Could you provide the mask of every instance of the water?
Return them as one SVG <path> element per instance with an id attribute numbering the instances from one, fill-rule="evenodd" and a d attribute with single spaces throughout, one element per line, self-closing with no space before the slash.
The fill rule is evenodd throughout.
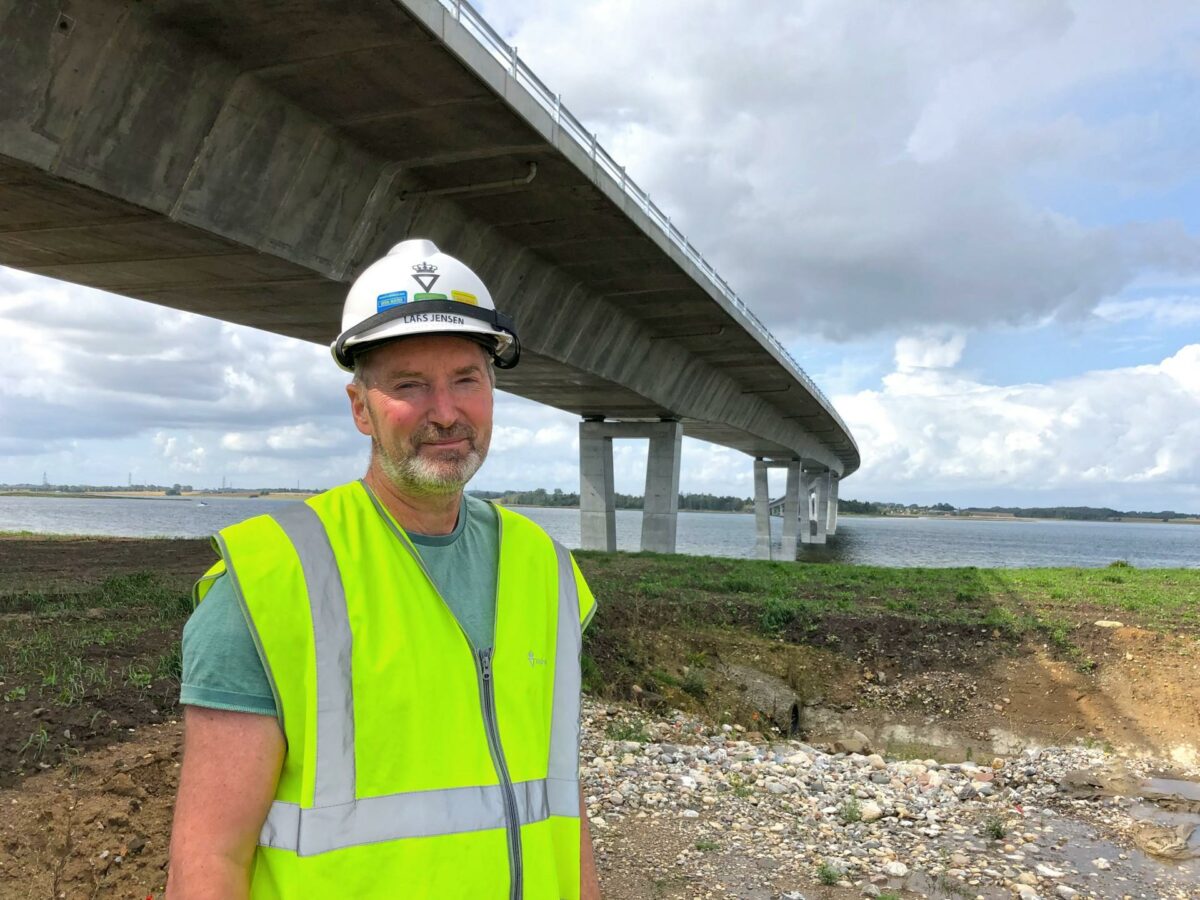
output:
<path id="1" fill-rule="evenodd" d="M 1116 523 L 908 518 L 842 517 L 837 535 L 824 547 L 803 547 L 801 560 L 896 566 L 1048 567 L 1053 566 L 1102 567 L 1119 558 L 1141 568 L 1200 567 L 1200 526 L 1153 523 Z M 0 496 L 0 531 L 23 530 L 48 533 L 132 536 L 203 537 L 244 518 L 282 508 L 289 500 L 205 498 L 204 505 L 190 498 L 104 499 L 23 497 Z M 680 553 L 751 558 L 755 553 L 755 517 L 744 514 L 680 512 L 677 545 Z M 538 522 L 554 537 L 569 547 L 579 547 L 580 526 L 578 509 L 521 508 L 521 512 Z M 641 513 L 619 509 L 616 517 L 618 550 L 638 550 L 640 542 Z M 777 550 L 783 520 L 774 518 L 772 525 Z"/>

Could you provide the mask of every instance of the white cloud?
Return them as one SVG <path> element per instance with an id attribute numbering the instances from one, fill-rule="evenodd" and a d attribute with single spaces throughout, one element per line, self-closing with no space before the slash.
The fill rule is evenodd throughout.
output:
<path id="1" fill-rule="evenodd" d="M 1094 498 L 1113 486 L 1132 502 L 1152 488 L 1154 499 L 1195 497 L 1194 484 L 1200 480 L 1200 344 L 1187 345 L 1158 364 L 1090 372 L 1045 384 L 996 385 L 979 382 L 951 368 L 905 367 L 915 341 L 900 341 L 897 347 L 897 370 L 884 378 L 882 388 L 834 398 L 837 406 L 855 434 L 864 458 L 864 468 L 846 485 L 847 495 L 880 497 L 931 490 L 961 496 L 970 492 L 1070 492 L 1074 497 L 1090 490 Z"/>
<path id="2" fill-rule="evenodd" d="M 1147 320 L 1158 326 L 1171 327 L 1200 324 L 1200 298 L 1192 295 L 1176 295 L 1161 297 L 1152 297 L 1136 299 L 1109 299 L 1102 302 L 1095 308 L 1095 315 L 1104 320 L 1117 323 L 1141 320 Z"/>
<path id="3" fill-rule="evenodd" d="M 719 0 L 586 0 L 570 4 L 532 0 L 487 4 L 523 55 L 685 230 L 749 303 L 786 338 L 812 331 L 839 338 L 913 326 L 1027 324 L 1051 314 L 1077 319 L 1149 268 L 1185 273 L 1200 273 L 1200 243 L 1181 224 L 1169 220 L 1088 224 L 1041 198 L 1031 186 L 1039 179 L 1089 177 L 1099 192 L 1185 182 L 1195 170 L 1195 154 L 1157 108 L 1111 109 L 1099 100 L 1131 85 L 1194 77 L 1191 48 L 1198 22 L 1194 5 L 1177 0 L 1133 18 L 1123 2 L 927 2 L 881 4 L 864 0 L 806 0 L 732 4 Z"/>

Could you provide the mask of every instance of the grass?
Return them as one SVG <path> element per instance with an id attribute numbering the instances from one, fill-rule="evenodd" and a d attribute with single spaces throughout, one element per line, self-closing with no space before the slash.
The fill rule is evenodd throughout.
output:
<path id="1" fill-rule="evenodd" d="M 709 852 L 717 850 L 720 848 L 720 844 L 714 840 L 708 839 L 700 839 L 695 842 L 695 849 L 702 852 Z"/>
<path id="2" fill-rule="evenodd" d="M 1007 824 L 1003 817 L 994 814 L 987 817 L 984 822 L 983 827 L 983 832 L 989 839 L 997 841 L 1002 840 L 1008 834 L 1008 829 Z"/>
<path id="3" fill-rule="evenodd" d="M 728 782 L 732 790 L 733 795 L 741 800 L 750 797 L 753 793 L 753 788 L 751 784 L 743 778 L 740 774 L 733 772 L 728 776 Z"/>
<path id="4" fill-rule="evenodd" d="M 851 797 L 843 802 L 838 811 L 839 817 L 843 824 L 852 824 L 862 821 L 862 812 L 861 805 L 856 798 Z"/>
<path id="5" fill-rule="evenodd" d="M 854 637 L 844 625 L 848 622 L 877 623 L 878 643 L 887 644 L 896 628 L 955 631 L 989 647 L 1035 640 L 1085 673 L 1098 666 L 1082 645 L 1080 628 L 1090 628 L 1097 619 L 1114 619 L 1149 629 L 1200 636 L 1200 569 L 1138 569 L 1118 561 L 1104 569 L 891 568 L 837 564 L 806 564 L 652 554 L 608 554 L 581 550 L 575 555 L 600 599 L 600 612 L 585 638 L 585 681 L 609 696 L 624 696 L 632 684 L 654 683 L 676 704 L 712 704 L 712 685 L 702 677 L 675 677 L 666 670 L 685 661 L 662 659 L 658 639 L 664 631 L 675 630 L 687 645 L 681 652 L 697 654 L 695 635 L 735 633 L 788 644 L 818 647 L 849 656 L 873 648 L 852 645 Z M 707 668 L 702 661 L 686 662 L 694 668 Z"/>
<path id="6" fill-rule="evenodd" d="M 817 876 L 818 880 L 822 885 L 831 886 L 835 885 L 841 880 L 842 876 L 838 869 L 828 863 L 822 862 L 817 870 Z"/>
<path id="7" fill-rule="evenodd" d="M 0 752 L 15 755 L 25 766 L 68 760 L 83 748 L 107 741 L 104 733 L 113 719 L 168 714 L 176 704 L 181 665 L 179 635 L 191 605 L 186 587 L 143 571 L 85 583 L 81 579 L 34 583 L 32 588 L 16 588 L 12 581 L 0 589 L 0 694 L 7 717 L 13 709 L 28 720 L 35 706 L 49 710 L 28 739 L 17 733 L 0 740 Z M 71 723 L 68 736 L 64 734 L 64 723 Z"/>
<path id="8" fill-rule="evenodd" d="M 605 734 L 608 739 L 616 741 L 632 741 L 643 743 L 650 741 L 650 736 L 646 729 L 645 722 L 639 719 L 611 721 L 605 727 Z"/>

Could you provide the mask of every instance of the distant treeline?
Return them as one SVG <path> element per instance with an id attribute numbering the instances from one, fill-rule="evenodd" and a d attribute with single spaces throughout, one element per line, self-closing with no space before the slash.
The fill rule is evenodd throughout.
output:
<path id="1" fill-rule="evenodd" d="M 1180 513 L 1173 511 L 1121 511 L 1110 508 L 1076 507 L 1061 506 L 1049 507 L 968 507 L 958 508 L 948 503 L 939 503 L 928 506 L 845 499 L 838 499 L 839 513 L 886 516 L 907 515 L 920 515 L 932 513 L 967 516 L 975 515 L 1010 516 L 1018 518 L 1032 518 L 1095 521 L 1103 521 L 1125 519 L 1141 519 L 1163 521 L 1175 519 L 1197 518 L 1196 514 Z"/>
<path id="2" fill-rule="evenodd" d="M 549 490 L 540 488 L 527 491 L 470 491 L 474 496 L 495 500 L 505 505 L 560 507 L 579 507 L 579 496 L 578 492 L 565 492 L 560 489 Z M 742 512 L 753 510 L 752 499 L 706 494 L 679 494 L 679 508 L 683 510 Z M 641 495 L 630 495 L 615 493 L 615 506 L 619 509 L 643 509 L 644 499 Z"/>
<path id="3" fill-rule="evenodd" d="M 1001 507 L 979 508 L 971 507 L 959 511 L 965 514 L 1006 514 L 1024 518 L 1042 518 L 1096 521 L 1130 518 L 1167 521 L 1173 519 L 1196 518 L 1196 514 L 1180 513 L 1169 510 L 1156 512 L 1150 511 L 1120 511 L 1110 508 L 1074 507 L 1037 507 L 1031 508 Z"/>

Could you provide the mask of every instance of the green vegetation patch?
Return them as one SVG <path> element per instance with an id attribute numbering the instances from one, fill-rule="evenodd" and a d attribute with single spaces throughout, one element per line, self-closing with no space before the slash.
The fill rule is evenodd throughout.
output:
<path id="1" fill-rule="evenodd" d="M 1084 672 L 1096 667 L 1083 639 L 1098 619 L 1113 619 L 1150 629 L 1200 635 L 1200 569 L 1146 570 L 1120 564 L 1098 569 L 893 568 L 836 564 L 812 564 L 652 554 L 612 554 L 583 550 L 575 554 L 601 605 L 585 639 L 592 683 L 608 696 L 625 696 L 634 684 L 665 692 L 673 703 L 705 706 L 709 701 L 713 682 L 702 672 L 685 677 L 681 658 L 664 665 L 663 635 L 675 635 L 683 645 L 676 656 L 695 652 L 702 644 L 720 644 L 720 634 L 733 634 L 835 652 L 846 659 L 893 657 L 909 672 L 958 664 L 976 664 L 999 653 L 1012 652 L 1023 640 L 1037 641 Z"/>
<path id="2" fill-rule="evenodd" d="M 143 722 L 160 720 L 176 712 L 181 666 L 179 638 L 191 605 L 187 590 L 152 573 L 138 572 L 112 575 L 94 584 L 68 579 L 46 591 L 13 589 L 0 594 L 0 714 L 8 724 L 0 736 L 0 786 L 41 766 L 52 765 L 90 747 L 110 743 Z"/>

